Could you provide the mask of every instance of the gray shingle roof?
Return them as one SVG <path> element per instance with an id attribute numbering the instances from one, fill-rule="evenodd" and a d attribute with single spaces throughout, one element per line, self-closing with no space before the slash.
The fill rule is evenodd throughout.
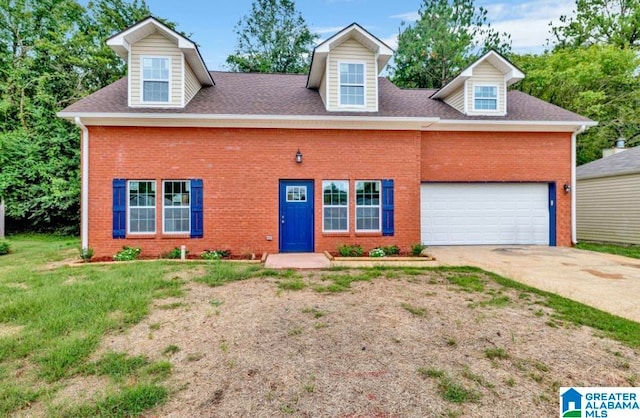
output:
<path id="1" fill-rule="evenodd" d="M 192 114 L 326 116 L 395 117 L 434 117 L 453 120 L 479 120 L 583 122 L 590 122 L 589 119 L 538 99 L 518 91 L 509 91 L 508 96 L 508 116 L 466 116 L 439 100 L 429 99 L 435 90 L 427 89 L 400 89 L 383 77 L 379 77 L 379 112 L 327 112 L 318 91 L 306 88 L 307 75 L 211 72 L 215 85 L 201 89 L 185 108 L 178 109 L 144 108 L 132 108 L 127 106 L 127 78 L 123 78 L 67 107 L 62 113 L 131 113 L 144 114 L 153 113 Z"/>
<path id="2" fill-rule="evenodd" d="M 640 173 L 640 146 L 628 150 L 576 167 L 576 179 L 583 179 L 612 176 L 626 174 Z"/>

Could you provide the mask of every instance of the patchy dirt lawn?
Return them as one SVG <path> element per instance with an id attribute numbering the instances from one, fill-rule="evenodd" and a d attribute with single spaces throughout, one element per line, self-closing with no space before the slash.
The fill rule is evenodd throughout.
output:
<path id="1" fill-rule="evenodd" d="M 96 357 L 108 350 L 146 356 L 153 360 L 169 358 L 174 370 L 166 383 L 171 390 L 170 400 L 146 416 L 197 417 L 438 417 L 480 417 L 557 416 L 559 386 L 626 386 L 635 384 L 640 371 L 637 352 L 616 342 L 596 335 L 592 329 L 570 325 L 553 318 L 552 312 L 539 303 L 541 297 L 504 288 L 480 274 L 412 271 L 380 271 L 380 277 L 352 283 L 347 292 L 319 292 L 313 287 L 326 286 L 341 275 L 358 275 L 360 271 L 301 272 L 303 290 L 283 290 L 292 279 L 265 277 L 213 287 L 194 281 L 205 272 L 196 270 L 176 277 L 185 281 L 185 297 L 157 300 L 150 316 L 124 334 L 108 336 Z M 79 378 L 58 394 L 58 403 L 80 402 L 105 389 L 98 378 Z"/>

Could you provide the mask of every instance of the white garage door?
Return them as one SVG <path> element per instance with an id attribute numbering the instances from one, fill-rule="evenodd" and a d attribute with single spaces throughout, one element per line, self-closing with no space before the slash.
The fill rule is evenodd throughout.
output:
<path id="1" fill-rule="evenodd" d="M 460 245 L 549 244 L 549 222 L 548 183 L 506 183 L 484 184 L 441 183 L 421 185 L 421 238 L 423 243 L 429 245 Z"/>

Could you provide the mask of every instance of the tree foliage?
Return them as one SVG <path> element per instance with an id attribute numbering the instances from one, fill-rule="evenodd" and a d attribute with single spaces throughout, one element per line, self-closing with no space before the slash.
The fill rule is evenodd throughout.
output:
<path id="1" fill-rule="evenodd" d="M 577 0 L 576 4 L 575 17 L 569 17 L 565 15 L 560 17 L 561 25 L 552 28 L 553 33 L 557 40 L 559 48 L 568 47 L 585 46 L 597 44 L 603 44 L 621 47 L 640 47 L 640 2 L 636 0 Z"/>
<path id="2" fill-rule="evenodd" d="M 308 71 L 311 53 L 314 43 L 318 36 L 312 33 L 301 14 L 295 8 L 294 0 L 253 0 L 251 7 L 251 12 L 237 23 L 235 31 L 238 37 L 235 53 L 228 56 L 226 62 L 233 71 L 248 72 L 293 73 L 304 73 Z"/>
<path id="3" fill-rule="evenodd" d="M 578 165 L 600 158 L 602 149 L 612 147 L 617 137 L 623 137 L 637 143 L 640 138 L 640 81 L 636 73 L 640 60 L 635 51 L 608 45 L 592 45 L 587 47 L 573 48 L 561 48 L 539 55 L 513 56 L 514 62 L 526 73 L 526 78 L 516 86 L 519 90 L 590 118 L 599 122 L 598 126 L 590 129 L 578 137 Z"/>
<path id="4" fill-rule="evenodd" d="M 0 195 L 5 198 L 8 229 L 59 230 L 70 232 L 77 230 L 79 214 L 79 130 L 71 124 L 56 117 L 56 113 L 69 104 L 124 75 L 126 66 L 104 44 L 105 38 L 151 14 L 144 0 L 134 0 L 132 4 L 121 0 L 91 0 L 86 7 L 74 0 L 0 0 Z"/>
<path id="5" fill-rule="evenodd" d="M 476 8 L 472 0 L 424 0 L 419 12 L 419 18 L 413 25 L 408 25 L 399 33 L 397 49 L 394 56 L 394 65 L 392 69 L 392 81 L 399 86 L 413 88 L 440 88 L 454 77 L 469 64 L 491 49 L 505 54 L 510 52 L 511 42 L 508 34 L 495 31 L 487 22 L 487 12 L 483 7 Z"/>
<path id="6" fill-rule="evenodd" d="M 557 41 L 552 51 L 539 56 L 525 56 L 516 58 L 527 74 L 527 78 L 519 85 L 522 90 L 553 103 L 589 117 L 599 122 L 598 127 L 590 129 L 578 138 L 578 164 L 582 164 L 602 157 L 602 149 L 611 147 L 619 137 L 627 139 L 629 145 L 637 145 L 640 134 L 640 119 L 638 115 L 640 94 L 640 81 L 638 77 L 639 58 L 636 51 L 640 45 L 640 3 L 636 0 L 576 0 L 575 16 L 561 16 L 559 25 L 552 26 L 551 30 Z"/>

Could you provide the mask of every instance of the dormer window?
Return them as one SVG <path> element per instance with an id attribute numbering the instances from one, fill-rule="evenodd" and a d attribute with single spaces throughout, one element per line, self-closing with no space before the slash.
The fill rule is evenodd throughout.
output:
<path id="1" fill-rule="evenodd" d="M 524 74 L 505 58 L 495 51 L 490 51 L 470 65 L 451 81 L 431 95 L 431 99 L 439 99 L 463 114 L 471 116 L 506 116 L 508 112 L 508 87 L 524 78 Z"/>
<path id="2" fill-rule="evenodd" d="M 495 111 L 498 109 L 498 86 L 485 86 L 487 85 L 479 86 L 475 85 L 474 88 L 474 111 L 480 111 L 484 110 Z"/>
<path id="3" fill-rule="evenodd" d="M 339 67 L 340 75 L 340 106 L 364 106 L 365 102 L 364 94 L 365 90 L 364 81 L 365 67 L 365 63 L 340 63 Z"/>
<path id="4" fill-rule="evenodd" d="M 148 103 L 168 103 L 169 99 L 170 61 L 170 57 L 142 57 L 142 76 L 143 102 Z"/>

